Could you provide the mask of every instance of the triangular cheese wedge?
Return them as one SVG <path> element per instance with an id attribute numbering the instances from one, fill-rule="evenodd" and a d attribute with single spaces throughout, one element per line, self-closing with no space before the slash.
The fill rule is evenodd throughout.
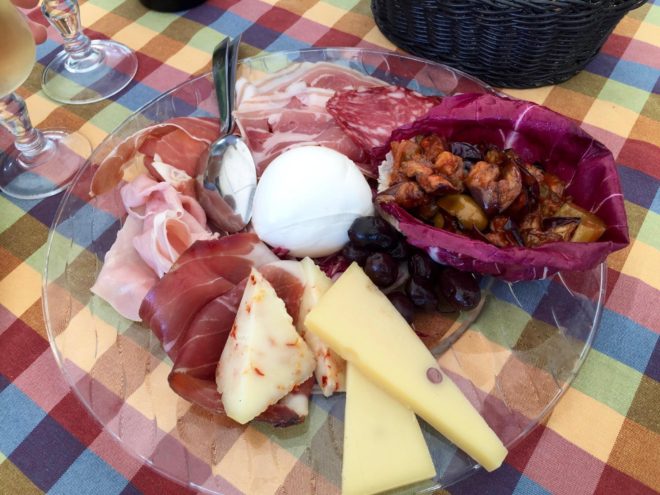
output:
<path id="1" fill-rule="evenodd" d="M 247 282 L 234 324 L 222 353 L 216 373 L 216 381 L 226 413 L 229 417 L 242 424 L 249 422 L 283 397 L 297 385 L 309 378 L 314 370 L 315 361 L 312 353 L 296 330 L 282 300 L 276 294 L 272 286 L 257 270 L 253 268 Z"/>
<path id="2" fill-rule="evenodd" d="M 316 367 L 314 372 L 316 380 L 323 394 L 327 397 L 336 392 L 345 390 L 346 362 L 319 337 L 307 330 L 304 324 L 304 319 L 325 292 L 332 286 L 332 282 L 310 258 L 306 257 L 300 261 L 305 275 L 305 285 L 300 308 L 300 316 L 298 322 L 298 330 L 314 354 L 316 361 Z"/>
<path id="3" fill-rule="evenodd" d="M 508 451 L 502 442 L 452 380 L 441 371 L 434 357 L 388 299 L 373 283 L 357 264 L 353 263 L 323 296 L 306 318 L 305 324 L 309 330 L 319 336 L 344 358 L 389 395 L 414 411 L 458 447 L 471 456 L 488 471 L 496 470 L 502 463 Z"/>
<path id="4" fill-rule="evenodd" d="M 353 365 L 349 363 L 347 369 L 346 402 L 344 430 L 344 448 L 342 474 L 342 495 L 368 495 L 404 486 L 434 477 L 436 473 L 431 456 L 414 412 L 397 401 L 369 380 Z"/>

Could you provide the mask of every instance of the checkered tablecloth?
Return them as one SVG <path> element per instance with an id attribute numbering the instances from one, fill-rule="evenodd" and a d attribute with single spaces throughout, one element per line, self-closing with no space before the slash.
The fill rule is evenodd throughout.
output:
<path id="1" fill-rule="evenodd" d="M 660 137 L 660 0 L 654 0 L 626 16 L 587 69 L 562 85 L 506 93 L 543 104 L 574 119 L 612 150 L 617 162 L 628 214 L 631 246 L 608 257 L 607 290 L 600 329 L 581 371 L 550 416 L 510 453 L 504 466 L 492 474 L 481 472 L 447 490 L 452 494 L 643 494 L 660 492 Z M 179 494 L 192 492 L 158 474 L 122 450 L 121 446 L 89 415 L 62 378 L 49 346 L 42 314 L 41 287 L 47 236 L 61 195 L 38 202 L 14 200 L 0 196 L 0 494 Z M 19 93 L 26 99 L 35 126 L 78 129 L 96 145 L 134 110 L 170 88 L 209 68 L 211 50 L 223 36 L 243 33 L 242 57 L 268 51 L 316 46 L 355 46 L 394 49 L 374 25 L 368 0 L 209 0 L 199 7 L 180 14 L 164 14 L 146 10 L 137 0 L 81 0 L 82 19 L 90 37 L 110 37 L 135 49 L 140 63 L 135 82 L 111 100 L 84 106 L 61 106 L 48 99 L 40 89 L 41 71 L 61 45 L 51 30 L 48 41 L 38 48 L 38 63 Z M 285 483 L 277 493 L 300 493 Z"/>

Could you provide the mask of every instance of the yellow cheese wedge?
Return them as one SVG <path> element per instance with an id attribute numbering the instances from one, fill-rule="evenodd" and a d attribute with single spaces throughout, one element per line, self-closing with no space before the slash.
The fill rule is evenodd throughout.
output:
<path id="1" fill-rule="evenodd" d="M 347 370 L 345 423 L 344 424 L 344 447 L 342 477 L 342 495 L 369 495 L 431 478 L 435 475 L 435 468 L 414 412 L 394 399 L 370 381 L 353 365 L 349 364 Z"/>
<path id="2" fill-rule="evenodd" d="M 299 262 L 304 274 L 305 284 L 300 306 L 300 310 L 297 327 L 298 331 L 314 354 L 316 360 L 315 377 L 324 396 L 328 397 L 336 392 L 345 390 L 345 372 L 346 362 L 339 356 L 315 334 L 308 332 L 304 325 L 304 320 L 307 315 L 326 291 L 332 286 L 332 282 L 310 258 L 306 257 Z"/>
<path id="3" fill-rule="evenodd" d="M 386 297 L 370 280 L 355 262 L 333 285 L 323 296 L 307 316 L 305 324 L 309 331 L 315 333 L 340 355 L 393 397 L 414 411 L 459 448 L 463 450 L 489 471 L 499 468 L 508 452 L 501 441 L 448 376 L 441 371 L 436 360 Z"/>

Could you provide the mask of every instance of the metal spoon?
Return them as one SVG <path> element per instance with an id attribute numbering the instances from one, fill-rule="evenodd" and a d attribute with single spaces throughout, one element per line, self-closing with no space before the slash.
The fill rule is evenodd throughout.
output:
<path id="1" fill-rule="evenodd" d="M 253 200 L 257 182 L 255 163 L 250 151 L 242 137 L 232 134 L 234 123 L 232 112 L 234 104 L 235 92 L 236 69 L 240 39 L 240 35 L 230 42 L 228 37 L 217 45 L 213 54 L 213 76 L 219 108 L 222 136 L 210 146 L 207 166 L 201 177 L 200 200 L 210 220 L 218 227 L 228 232 L 235 232 L 243 229 L 248 223 L 252 215 Z"/>

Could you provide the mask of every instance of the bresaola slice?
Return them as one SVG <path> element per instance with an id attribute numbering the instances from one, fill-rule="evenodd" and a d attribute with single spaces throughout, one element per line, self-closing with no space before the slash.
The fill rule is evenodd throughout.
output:
<path id="1" fill-rule="evenodd" d="M 368 152 L 387 143 L 392 131 L 425 115 L 442 100 L 438 96 L 425 96 L 415 91 L 396 86 L 384 86 L 358 90 L 338 92 L 326 102 L 326 108 L 346 134 L 362 149 Z M 376 173 L 375 169 L 371 172 Z"/>

